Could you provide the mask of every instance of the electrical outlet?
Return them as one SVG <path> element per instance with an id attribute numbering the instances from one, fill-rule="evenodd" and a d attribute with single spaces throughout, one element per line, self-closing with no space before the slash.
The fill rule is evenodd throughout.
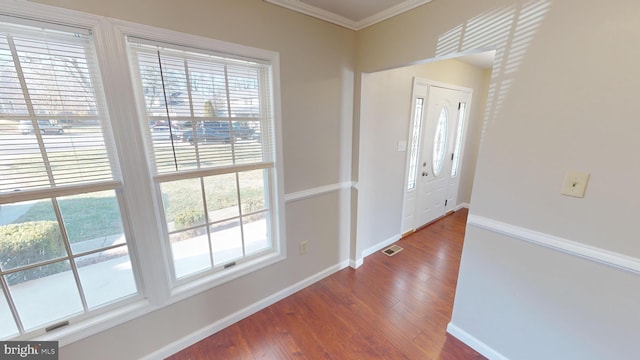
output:
<path id="1" fill-rule="evenodd" d="M 308 241 L 301 241 L 299 245 L 300 253 L 302 255 L 307 253 L 308 249 Z"/>

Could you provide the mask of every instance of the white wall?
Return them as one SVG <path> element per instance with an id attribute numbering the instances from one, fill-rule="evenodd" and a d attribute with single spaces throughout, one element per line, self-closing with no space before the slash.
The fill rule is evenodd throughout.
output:
<path id="1" fill-rule="evenodd" d="M 501 355 L 514 359 L 559 359 L 636 358 L 640 347 L 636 334 L 640 333 L 639 290 L 640 249 L 636 218 L 640 211 L 640 170 L 637 157 L 640 152 L 640 109 L 634 104 L 640 71 L 634 60 L 640 57 L 640 47 L 634 46 L 640 39 L 640 2 L 629 0 L 617 0 L 605 2 L 569 0 L 489 0 L 480 2 L 452 0 L 436 1 L 357 33 L 359 69 L 369 72 L 423 59 L 477 49 L 497 49 L 471 202 L 471 214 L 478 221 L 468 227 L 450 330 L 495 359 Z M 559 194 L 565 171 L 573 169 L 592 173 L 585 199 L 569 198 Z M 601 264 L 609 259 L 616 267 Z"/>
<path id="2" fill-rule="evenodd" d="M 396 240 L 400 237 L 407 151 L 397 152 L 397 144 L 399 140 L 409 141 L 412 85 L 414 76 L 434 81 L 470 88 L 474 93 L 468 119 L 467 143 L 463 157 L 458 203 L 469 203 L 484 113 L 484 108 L 491 70 L 485 70 L 456 60 L 450 59 L 367 74 L 363 74 L 362 82 L 359 129 L 358 198 L 357 242 L 364 256 L 386 244 L 388 240 Z"/>
<path id="3" fill-rule="evenodd" d="M 37 2 L 105 16 L 280 52 L 282 119 L 285 193 L 294 195 L 305 190 L 351 182 L 351 142 L 355 32 L 258 0 L 132 0 L 41 0 Z M 188 343 L 190 335 L 197 334 L 229 316 L 237 318 L 236 312 L 243 310 L 326 270 L 336 269 L 347 261 L 350 230 L 350 191 L 339 190 L 302 199 L 295 196 L 286 203 L 287 260 L 281 262 L 103 332 L 61 348 L 60 359 L 136 359 L 176 342 Z M 299 256 L 298 243 L 303 240 L 308 241 L 308 254 Z"/>

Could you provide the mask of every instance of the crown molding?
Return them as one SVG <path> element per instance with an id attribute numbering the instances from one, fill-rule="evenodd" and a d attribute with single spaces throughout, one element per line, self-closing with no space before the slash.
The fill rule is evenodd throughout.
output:
<path id="1" fill-rule="evenodd" d="M 433 0 L 407 0 L 399 4 L 359 21 L 355 21 L 328 11 L 302 2 L 298 0 L 264 0 L 270 3 L 287 8 L 291 10 L 311 16 L 352 30 L 357 31 L 405 12 L 417 7 L 431 2 Z"/>

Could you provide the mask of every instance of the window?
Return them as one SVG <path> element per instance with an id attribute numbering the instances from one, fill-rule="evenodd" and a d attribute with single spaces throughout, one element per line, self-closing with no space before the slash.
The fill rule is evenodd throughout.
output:
<path id="1" fill-rule="evenodd" d="M 273 111 L 271 107 L 271 68 L 268 62 L 155 43 L 130 36 L 128 40 L 132 66 L 135 70 L 138 101 L 144 108 L 143 126 L 147 134 L 147 151 L 156 190 L 161 199 L 163 223 L 172 258 L 174 281 L 194 276 L 222 271 L 243 261 L 277 251 L 272 228 L 273 220 L 274 168 Z"/>
<path id="2" fill-rule="evenodd" d="M 451 176 L 453 177 L 457 176 L 459 170 L 460 158 L 462 149 L 463 139 L 463 131 L 465 123 L 465 118 L 466 108 L 467 104 L 464 102 L 459 103 L 458 120 L 457 128 L 456 133 L 456 142 L 453 159 Z"/>
<path id="3" fill-rule="evenodd" d="M 415 189 L 417 180 L 418 162 L 418 157 L 420 144 L 423 112 L 425 98 L 416 98 L 415 101 L 414 117 L 411 142 L 410 153 L 409 176 L 407 190 Z"/>
<path id="4" fill-rule="evenodd" d="M 122 217 L 124 204 L 122 183 L 112 144 L 108 135 L 109 120 L 104 110 L 102 89 L 96 63 L 92 35 L 86 30 L 47 25 L 23 25 L 0 22 L 0 285 L 0 338 L 6 338 L 64 324 L 70 319 L 79 319 L 96 310 L 136 297 L 140 292 L 130 253 L 126 228 Z"/>
<path id="5" fill-rule="evenodd" d="M 28 2 L 8 2 L 3 11 L 17 16 L 0 15 L 0 339 L 47 339 L 74 341 L 135 317 L 284 259 L 281 185 L 278 181 L 280 163 L 275 136 L 278 95 L 278 53 L 58 9 Z M 159 44 L 150 39 L 165 41 L 185 46 Z"/>

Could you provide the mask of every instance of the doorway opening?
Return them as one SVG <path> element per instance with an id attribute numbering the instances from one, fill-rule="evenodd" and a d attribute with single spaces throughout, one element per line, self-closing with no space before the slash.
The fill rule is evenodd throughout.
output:
<path id="1" fill-rule="evenodd" d="M 436 220 L 455 209 L 459 190 L 461 157 L 463 152 L 468 119 L 467 109 L 471 102 L 473 89 L 442 83 L 437 83 L 421 78 L 414 78 L 413 82 L 409 142 L 401 227 L 401 233 L 406 234 Z"/>
<path id="2" fill-rule="evenodd" d="M 417 187 L 420 180 L 424 161 L 417 157 L 410 163 L 413 127 L 424 127 L 425 123 L 418 124 L 413 121 L 417 104 L 413 102 L 412 85 L 414 78 L 428 79 L 433 84 L 451 84 L 473 90 L 473 103 L 468 101 L 465 108 L 466 132 L 460 150 L 454 152 L 454 161 L 450 160 L 451 150 L 435 150 L 440 155 L 436 164 L 440 174 L 456 170 L 459 192 L 449 194 L 445 200 L 447 209 L 467 208 L 470 201 L 476 160 L 485 116 L 485 106 L 491 80 L 491 67 L 494 51 L 487 52 L 489 67 L 484 67 L 469 63 L 458 58 L 426 62 L 362 75 L 361 82 L 357 171 L 356 196 L 357 203 L 355 241 L 352 245 L 352 266 L 357 267 L 365 257 L 392 244 L 399 239 L 406 230 L 415 228 L 415 223 L 403 219 L 403 210 L 407 205 L 404 197 L 406 188 L 412 183 Z M 406 178 L 408 167 L 417 172 L 418 176 L 413 179 Z M 420 105 L 425 115 L 427 110 L 427 96 Z M 458 112 L 456 103 L 455 114 L 449 111 L 446 122 Z M 457 133 L 457 127 L 446 128 L 449 133 Z M 433 162 L 427 171 L 432 175 Z M 435 131 L 431 136 L 435 139 Z"/>

